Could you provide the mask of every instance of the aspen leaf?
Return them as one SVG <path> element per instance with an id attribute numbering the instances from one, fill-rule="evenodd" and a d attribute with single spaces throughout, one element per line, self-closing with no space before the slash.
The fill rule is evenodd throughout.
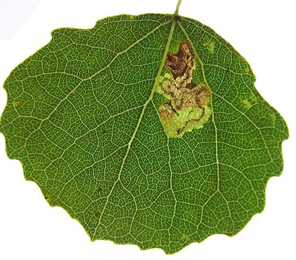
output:
<path id="1" fill-rule="evenodd" d="M 268 179 L 281 174 L 283 166 L 281 144 L 288 136 L 288 129 L 281 115 L 263 99 L 254 87 L 255 77 L 248 62 L 228 43 L 210 28 L 192 19 L 175 15 L 145 14 L 137 16 L 121 15 L 102 19 L 91 29 L 62 28 L 53 31 L 51 41 L 15 68 L 5 82 L 4 87 L 8 96 L 7 104 L 1 118 L 0 129 L 5 137 L 8 157 L 21 161 L 26 179 L 37 183 L 49 205 L 62 207 L 74 218 L 79 221 L 92 240 L 110 240 L 120 244 L 136 244 L 142 249 L 160 248 L 170 255 L 195 242 L 201 242 L 210 235 L 217 234 L 236 235 L 254 215 L 262 211 L 265 203 L 265 190 Z"/>

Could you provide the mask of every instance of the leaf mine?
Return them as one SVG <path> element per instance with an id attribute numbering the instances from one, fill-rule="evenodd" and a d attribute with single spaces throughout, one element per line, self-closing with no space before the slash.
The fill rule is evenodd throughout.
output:
<path id="1" fill-rule="evenodd" d="M 207 86 L 202 83 L 196 85 L 193 81 L 193 71 L 195 67 L 195 56 L 189 41 L 181 41 L 178 52 L 175 54 L 168 52 L 165 64 L 171 74 L 165 74 L 156 90 L 157 93 L 162 95 L 169 101 L 161 105 L 158 108 L 159 115 L 165 130 L 168 137 L 173 138 L 181 138 L 186 132 L 190 132 L 194 129 L 201 128 L 208 120 L 211 114 L 211 110 L 209 106 L 210 100 L 210 92 Z"/>

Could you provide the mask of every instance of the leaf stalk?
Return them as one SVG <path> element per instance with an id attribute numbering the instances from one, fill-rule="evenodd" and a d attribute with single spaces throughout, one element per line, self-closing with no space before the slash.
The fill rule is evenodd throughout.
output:
<path id="1" fill-rule="evenodd" d="M 178 1 L 174 15 L 174 16 L 178 16 L 179 12 L 179 9 L 182 2 L 182 0 L 178 0 Z"/>

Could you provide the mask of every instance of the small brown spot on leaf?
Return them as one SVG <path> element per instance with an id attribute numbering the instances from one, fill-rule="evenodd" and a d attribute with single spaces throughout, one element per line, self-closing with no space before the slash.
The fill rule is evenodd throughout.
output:
<path id="1" fill-rule="evenodd" d="M 13 103 L 13 107 L 17 107 L 19 104 L 19 102 L 14 101 Z"/>
<path id="2" fill-rule="evenodd" d="M 101 215 L 101 213 L 97 212 L 93 215 L 95 215 L 95 217 L 100 217 Z"/>
<path id="3" fill-rule="evenodd" d="M 54 206 L 54 202 L 46 195 L 45 194 L 44 198 L 48 203 L 49 205 L 53 207 Z"/>
<path id="4" fill-rule="evenodd" d="M 71 94 L 75 94 L 76 90 L 74 88 L 72 91 L 71 89 Z"/>

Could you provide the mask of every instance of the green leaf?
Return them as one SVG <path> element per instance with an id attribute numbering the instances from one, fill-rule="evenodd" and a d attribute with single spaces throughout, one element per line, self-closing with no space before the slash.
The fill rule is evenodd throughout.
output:
<path id="1" fill-rule="evenodd" d="M 4 85 L 8 95 L 7 105 L 1 118 L 0 129 L 6 139 L 7 156 L 21 161 L 26 179 L 36 182 L 50 205 L 63 207 L 70 215 L 81 223 L 92 240 L 102 239 L 121 244 L 137 244 L 141 249 L 160 248 L 170 255 L 193 242 L 201 242 L 210 235 L 220 233 L 232 236 L 238 233 L 255 214 L 264 209 L 266 183 L 270 177 L 280 175 L 283 167 L 281 144 L 288 136 L 288 129 L 280 114 L 264 100 L 254 87 L 255 78 L 248 63 L 233 47 L 211 29 L 197 21 L 176 15 L 145 14 L 140 16 L 122 15 L 99 20 L 93 29 L 83 29 L 64 28 L 53 31 L 50 43 L 38 51 L 13 70 Z"/>

